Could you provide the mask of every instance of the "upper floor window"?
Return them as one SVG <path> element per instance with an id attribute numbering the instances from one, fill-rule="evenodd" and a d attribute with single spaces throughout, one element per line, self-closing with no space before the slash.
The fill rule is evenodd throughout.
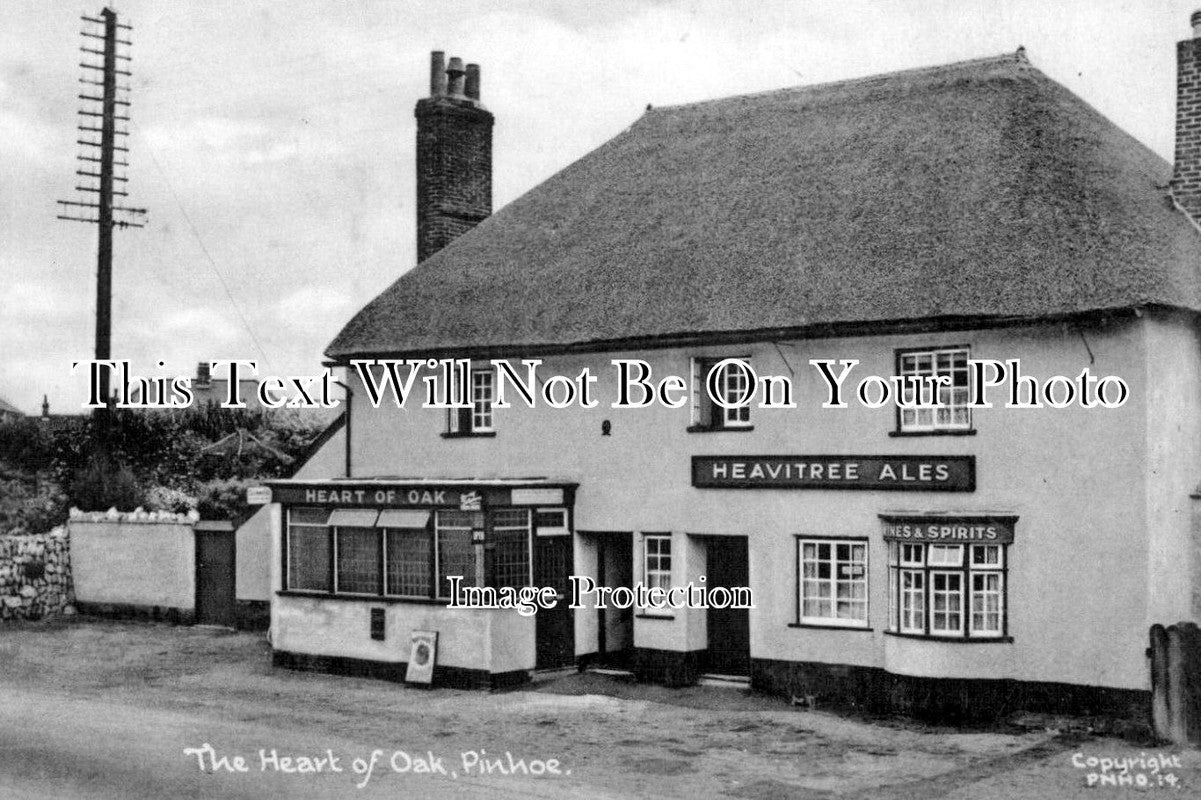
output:
<path id="1" fill-rule="evenodd" d="M 448 433 L 454 435 L 488 435 L 494 433 L 493 420 L 494 387 L 495 375 L 492 370 L 477 370 L 471 372 L 469 398 L 471 403 L 469 407 L 451 409 L 448 413 Z"/>
<path id="2" fill-rule="evenodd" d="M 691 362 L 691 431 L 751 429 L 749 400 L 754 390 L 748 370 L 741 368 L 737 362 L 750 363 L 748 358 L 693 358 Z M 723 403 L 714 402 L 713 397 L 721 398 Z"/>
<path id="3" fill-rule="evenodd" d="M 901 394 L 902 407 L 898 411 L 899 431 L 904 432 L 928 432 L 969 430 L 971 426 L 968 358 L 969 352 L 967 346 L 925 350 L 897 351 L 897 373 L 903 380 Z"/>

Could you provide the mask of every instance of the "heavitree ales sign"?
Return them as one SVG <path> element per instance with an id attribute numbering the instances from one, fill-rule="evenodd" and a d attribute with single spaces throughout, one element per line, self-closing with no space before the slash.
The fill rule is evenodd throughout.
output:
<path id="1" fill-rule="evenodd" d="M 692 486 L 699 488 L 824 489 L 971 492 L 975 490 L 975 456 L 868 456 L 822 455 L 714 456 L 702 455 L 692 457 Z"/>

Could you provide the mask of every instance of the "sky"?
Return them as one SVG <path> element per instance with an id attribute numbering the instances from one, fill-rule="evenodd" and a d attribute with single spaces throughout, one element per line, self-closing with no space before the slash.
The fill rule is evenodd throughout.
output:
<path id="1" fill-rule="evenodd" d="M 498 209 L 631 125 L 649 104 L 670 105 L 1013 52 L 1022 45 L 1035 66 L 1079 95 L 1166 160 L 1172 156 L 1175 95 L 1175 41 L 1190 37 L 1189 16 L 1201 1 L 1029 0 L 924 0 L 920 2 L 611 0 L 459 2 L 359 0 L 131 0 L 110 6 L 132 27 L 127 205 L 148 208 L 147 227 L 114 231 L 112 354 L 139 375 L 193 375 L 198 360 L 256 359 L 260 375 L 318 375 L 325 347 L 356 311 L 415 264 L 415 102 L 428 92 L 429 52 L 440 49 L 482 66 L 482 101 L 494 114 L 494 206 Z M 0 396 L 28 413 L 39 413 L 46 394 L 53 413 L 80 413 L 87 379 L 71 362 L 93 358 L 97 228 L 56 218 L 58 199 L 76 200 L 81 15 L 97 16 L 103 5 L 41 0 L 3 0 L 0 4 Z"/>

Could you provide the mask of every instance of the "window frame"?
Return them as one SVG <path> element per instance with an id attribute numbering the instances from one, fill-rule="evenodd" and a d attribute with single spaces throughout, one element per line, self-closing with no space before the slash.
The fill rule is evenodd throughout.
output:
<path id="1" fill-rule="evenodd" d="M 490 369 L 471 369 L 468 379 L 468 393 L 471 407 L 447 409 L 447 420 L 446 429 L 443 434 L 443 438 L 476 437 L 492 437 L 496 435 L 495 419 L 496 385 L 496 373 Z M 486 397 L 476 398 L 477 381 L 486 385 Z M 484 404 L 481 410 L 481 398 Z"/>
<path id="2" fill-rule="evenodd" d="M 942 641 L 967 642 L 1013 642 L 1009 633 L 1008 594 L 1009 543 L 972 543 L 908 542 L 893 540 L 888 542 L 889 595 L 888 634 Z M 944 548 L 959 547 L 960 555 L 957 565 L 946 559 L 931 560 L 930 552 L 934 547 Z M 958 611 L 936 610 L 936 595 L 958 597 Z M 939 629 L 934 627 L 935 615 L 958 614 L 958 627 Z M 955 576 L 959 584 L 958 590 L 935 588 L 939 576 Z M 996 576 L 996 589 L 975 590 L 978 576 Z M 977 628 L 975 621 L 976 615 L 997 617 L 997 628 Z M 988 597 L 996 597 L 996 611 L 977 607 L 978 595 L 984 603 Z M 914 624 L 913 598 L 920 598 L 920 625 Z M 908 589 L 906 576 L 920 576 L 921 587 Z M 977 553 L 994 555 L 996 560 L 977 561 Z M 912 557 L 914 548 L 920 550 L 920 560 Z"/>
<path id="3" fill-rule="evenodd" d="M 374 525 L 370 527 L 330 525 L 328 521 L 339 507 L 298 506 L 285 506 L 283 521 L 280 593 L 287 594 L 372 601 L 434 603 L 448 603 L 451 598 L 442 591 L 442 549 L 439 542 L 439 533 L 444 530 L 470 530 L 475 573 L 463 576 L 462 587 L 482 587 L 499 588 L 489 545 L 495 541 L 492 535 L 494 513 L 523 511 L 527 525 L 520 528 L 509 525 L 499 526 L 501 530 L 525 530 L 525 567 L 522 586 L 533 586 L 534 564 L 535 508 L 528 506 L 503 506 L 475 512 L 465 512 L 452 508 L 436 508 L 418 509 L 431 512 L 424 528 Z M 341 586 L 339 578 L 339 537 L 342 529 L 372 530 L 378 542 L 376 591 L 371 592 L 349 591 Z M 428 591 L 423 594 L 399 593 L 389 579 L 389 537 L 406 534 L 421 535 L 428 548 L 428 557 L 424 564 Z M 293 586 L 292 558 L 299 552 L 293 540 L 293 528 L 322 530 L 320 539 L 327 559 L 323 588 L 304 588 Z M 440 515 L 447 512 L 482 515 L 482 522 L 469 528 L 440 525 Z M 326 523 L 320 524 L 291 521 L 295 509 L 315 510 L 325 513 Z M 480 529 L 485 533 L 482 542 L 476 534 Z"/>
<path id="4" fill-rule="evenodd" d="M 866 537 L 826 537 L 795 535 L 796 559 L 796 578 L 795 627 L 818 627 L 828 629 L 871 630 L 870 575 L 870 540 Z M 831 587 L 831 593 L 829 599 L 832 617 L 805 616 L 804 611 L 806 577 L 804 573 L 805 560 L 804 553 L 805 545 L 812 544 L 820 550 L 821 545 L 830 545 L 831 578 L 814 580 L 827 580 Z M 839 545 L 863 548 L 862 577 L 858 579 L 852 578 L 846 580 L 852 583 L 861 583 L 863 588 L 863 619 L 837 617 L 838 587 L 843 580 L 837 576 L 841 566 L 853 566 L 858 563 L 852 558 L 844 562 L 839 560 L 837 549 Z"/>
<path id="5" fill-rule="evenodd" d="M 674 566 L 673 535 L 669 532 L 655 531 L 657 532 L 642 532 L 642 581 L 647 590 L 660 586 L 666 591 L 671 589 L 673 585 L 672 571 Z M 674 616 L 668 607 L 658 608 L 648 606 L 640 609 L 641 616 L 668 617 Z M 650 545 L 652 541 L 657 543 L 657 551 L 653 554 L 657 566 L 652 570 L 650 563 L 652 555 Z M 652 582 L 651 578 L 652 574 L 666 579 L 666 583 Z M 659 549 L 665 542 L 666 553 Z M 662 566 L 666 558 L 666 568 Z"/>
<path id="6" fill-rule="evenodd" d="M 332 529 L 328 522 L 332 509 L 309 506 L 287 507 L 284 516 L 284 526 L 281 581 L 283 589 L 297 592 L 317 594 L 328 594 L 333 592 L 335 564 L 333 560 Z M 324 588 L 290 588 L 293 570 L 292 557 L 297 551 L 292 539 L 292 527 L 324 530 L 326 542 L 326 575 Z M 303 510 L 325 511 L 326 521 L 320 524 L 312 523 L 293 523 L 292 518 L 293 510 Z"/>
<path id="7" fill-rule="evenodd" d="M 941 374 L 938 369 L 938 356 L 963 353 L 966 384 L 962 387 L 956 387 L 953 381 L 949 389 L 951 403 L 941 407 L 947 409 L 953 421 L 947 423 L 938 423 L 938 407 L 930 408 L 931 420 L 930 424 L 907 423 L 904 418 L 907 411 L 916 415 L 922 410 L 905 409 L 898 406 L 895 410 L 895 425 L 891 435 L 900 436 L 945 435 L 974 435 L 976 431 L 974 427 L 975 418 L 971 411 L 972 389 L 970 364 L 971 356 L 971 346 L 967 344 L 928 346 L 908 348 L 899 348 L 894 351 L 894 377 L 899 378 L 909 375 L 936 376 Z M 932 371 L 928 373 L 920 371 L 904 372 L 903 365 L 905 359 L 929 355 Z M 953 418 L 957 410 L 962 410 L 967 418 L 965 423 L 954 423 Z M 962 404 L 953 402 L 956 388 L 962 388 L 965 394 Z M 952 367 L 948 374 L 953 377 L 958 368 Z"/>
<path id="8" fill-rule="evenodd" d="M 707 390 L 707 376 L 720 362 L 733 359 L 750 365 L 751 355 L 734 355 L 730 356 L 690 356 L 690 422 L 687 432 L 750 431 L 754 429 L 750 414 L 752 403 L 736 408 L 725 408 L 715 403 L 709 398 Z M 726 369 L 718 376 L 720 393 L 728 399 L 734 376 L 741 382 L 742 372 Z"/>
<path id="9" fill-rule="evenodd" d="M 368 597 L 382 596 L 384 588 L 384 576 L 383 571 L 384 545 L 382 529 L 376 526 L 369 527 L 359 526 L 329 526 L 332 534 L 333 584 L 331 594 L 351 596 Z M 376 576 L 375 574 L 376 591 L 370 592 L 352 591 L 342 587 L 341 541 L 342 533 L 348 531 L 371 531 L 374 535 L 377 547 L 374 557 Z"/>
<path id="10" fill-rule="evenodd" d="M 434 596 L 435 582 L 435 562 L 436 542 L 431 519 L 424 529 L 389 526 L 381 528 L 383 555 L 383 597 L 416 600 L 427 600 Z M 427 551 L 427 559 L 424 563 L 425 569 L 425 580 L 427 588 L 425 594 L 408 594 L 395 591 L 389 576 L 390 554 L 389 541 L 390 535 L 415 535 L 419 530 L 424 534 Z"/>

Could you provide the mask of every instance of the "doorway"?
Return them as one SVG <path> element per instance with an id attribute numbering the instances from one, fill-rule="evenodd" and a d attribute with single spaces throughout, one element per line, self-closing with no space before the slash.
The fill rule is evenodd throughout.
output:
<path id="1" fill-rule="evenodd" d="M 196 609 L 196 620 L 198 624 L 204 624 L 234 627 L 236 620 L 236 539 L 232 524 L 224 522 L 210 528 L 201 527 L 205 524 L 200 522 L 195 529 Z"/>
<path id="2" fill-rule="evenodd" d="M 633 642 L 634 608 L 597 608 L 598 619 L 597 664 L 604 667 L 626 669 L 633 665 Z M 597 562 L 597 586 L 633 588 L 633 534 L 629 532 L 603 532 L 595 534 Z"/>
<path id="3" fill-rule="evenodd" d="M 710 607 L 707 611 L 707 636 L 706 671 L 713 674 L 743 676 L 750 675 L 749 609 L 722 609 Z M 728 588 L 749 586 L 748 541 L 746 537 L 718 536 L 705 536 L 707 566 L 706 585 L 710 590 L 719 586 Z"/>
<path id="4" fill-rule="evenodd" d="M 574 625 L 574 612 L 569 603 L 569 577 L 572 571 L 573 560 L 572 537 L 570 534 L 534 535 L 534 585 L 540 587 L 553 587 L 559 598 L 553 608 L 540 608 L 535 615 L 536 669 L 550 669 L 573 665 L 575 660 Z"/>

